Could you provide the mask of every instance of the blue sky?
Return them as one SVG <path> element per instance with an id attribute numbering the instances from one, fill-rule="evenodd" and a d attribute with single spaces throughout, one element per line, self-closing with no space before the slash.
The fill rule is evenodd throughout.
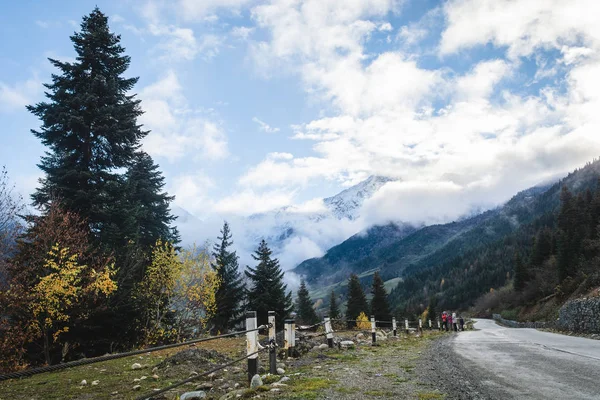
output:
<path id="1" fill-rule="evenodd" d="M 96 4 L 108 17 L 112 31 L 119 33 L 132 62 L 128 75 L 141 77 L 135 89 L 147 113 L 140 119 L 152 132 L 143 145 L 163 170 L 169 192 L 177 196 L 176 204 L 201 217 L 251 214 L 289 205 L 311 208 L 321 199 L 375 174 L 391 176 L 402 180 L 384 190 L 365 211 L 366 224 L 398 219 L 434 222 L 456 218 L 474 206 L 493 206 L 506 200 L 517 191 L 568 172 L 600 154 L 599 116 L 600 36 L 594 16 L 599 4 L 593 1 L 420 0 L 294 0 L 260 1 L 248 0 L 26 1 L 1 3 L 0 20 L 0 160 L 25 196 L 32 191 L 40 174 L 36 164 L 45 149 L 29 131 L 40 123 L 23 108 L 43 98 L 43 86 L 53 71 L 46 57 L 68 60 L 74 56 L 69 36 Z"/>

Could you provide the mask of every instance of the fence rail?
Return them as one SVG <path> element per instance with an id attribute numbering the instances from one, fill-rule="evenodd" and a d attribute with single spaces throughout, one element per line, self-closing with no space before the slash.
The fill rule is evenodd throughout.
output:
<path id="1" fill-rule="evenodd" d="M 206 371 L 202 373 L 177 382 L 159 390 L 137 397 L 136 400 L 150 400 L 159 395 L 206 376 L 244 360 L 248 360 L 248 381 L 250 382 L 253 376 L 258 373 L 258 355 L 265 351 L 269 351 L 269 370 L 272 374 L 276 374 L 276 351 L 278 346 L 276 340 L 275 312 L 270 311 L 268 317 L 268 324 L 257 326 L 257 319 L 256 312 L 251 311 L 246 314 L 246 330 L 238 331 L 216 336 L 195 339 L 183 342 L 97 357 L 84 359 L 61 364 L 53 365 L 0 375 L 0 381 L 21 378 L 47 372 L 52 372 L 74 367 L 122 358 L 152 352 L 246 334 L 246 355 Z M 331 322 L 356 323 L 368 323 L 372 334 L 372 343 L 376 343 L 377 337 L 376 330 L 384 325 L 392 327 L 393 336 L 397 336 L 398 322 L 394 316 L 391 321 L 377 320 L 372 315 L 369 321 L 363 321 L 340 319 L 331 319 L 326 315 L 322 322 L 307 326 L 296 326 L 294 319 L 285 319 L 284 324 L 284 334 L 283 347 L 288 356 L 293 355 L 296 343 L 296 333 L 299 338 L 315 338 L 326 336 L 328 347 L 334 347 L 334 334 L 346 332 L 356 332 L 356 328 L 348 329 L 334 330 Z M 407 334 L 412 330 L 423 331 L 423 321 L 404 319 L 404 327 Z M 258 340 L 258 331 L 268 329 L 269 341 L 266 346 L 261 346 Z M 324 332 L 313 334 L 306 332 L 324 325 Z M 428 328 L 433 330 L 432 321 L 428 320 Z M 437 321 L 437 329 L 442 329 L 439 321 Z"/>
<path id="2" fill-rule="evenodd" d="M 0 375 L 0 381 L 15 379 L 32 376 L 40 373 L 53 372 L 69 368 L 122 358 L 178 347 L 200 343 L 229 337 L 265 329 L 269 326 L 262 325 L 257 328 L 220 335 L 196 339 L 178 343 L 159 346 L 122 353 L 111 354 L 103 356 L 91 358 L 86 358 L 70 362 L 52 365 L 20 371 Z"/>

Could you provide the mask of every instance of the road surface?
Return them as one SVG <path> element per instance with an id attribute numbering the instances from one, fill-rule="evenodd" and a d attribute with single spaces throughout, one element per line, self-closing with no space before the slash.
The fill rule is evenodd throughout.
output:
<path id="1" fill-rule="evenodd" d="M 600 341 L 584 338 L 561 335 L 532 329 L 503 327 L 490 320 L 476 320 L 475 326 L 477 330 L 457 333 L 451 343 L 461 372 L 466 373 L 467 381 L 478 388 L 479 396 L 450 396 L 458 398 L 526 399 L 600 399 Z"/>

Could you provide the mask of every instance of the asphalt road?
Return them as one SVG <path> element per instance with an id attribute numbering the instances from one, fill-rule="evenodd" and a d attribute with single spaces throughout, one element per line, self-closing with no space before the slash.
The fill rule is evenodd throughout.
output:
<path id="1" fill-rule="evenodd" d="M 450 384 L 451 398 L 530 399 L 600 399 L 600 341 L 589 339 L 562 335 L 531 329 L 502 327 L 490 320 L 477 320 L 475 326 L 477 330 L 457 333 L 448 343 L 454 354 L 454 358 L 450 357 L 443 361 L 453 363 L 451 370 L 458 378 L 455 385 Z M 460 395 L 469 391 L 475 391 L 477 395 Z M 461 382 L 466 384 L 467 388 L 461 388 Z"/>

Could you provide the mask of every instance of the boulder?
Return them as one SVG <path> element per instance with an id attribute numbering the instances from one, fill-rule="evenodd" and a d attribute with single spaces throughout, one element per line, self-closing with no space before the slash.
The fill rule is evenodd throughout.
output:
<path id="1" fill-rule="evenodd" d="M 251 388 L 255 388 L 259 386 L 262 386 L 263 384 L 261 377 L 257 374 L 252 377 L 250 385 Z"/>
<path id="2" fill-rule="evenodd" d="M 355 347 L 355 343 L 353 341 L 349 340 L 345 340 L 340 342 L 340 347 L 343 348 L 353 348 Z"/>
<path id="3" fill-rule="evenodd" d="M 142 365 L 138 363 L 133 363 L 135 364 L 132 364 L 131 368 L 132 370 L 141 369 L 142 367 Z"/>
<path id="4" fill-rule="evenodd" d="M 277 368 L 277 374 L 281 375 L 285 374 L 285 370 L 282 368 Z"/>
<path id="5" fill-rule="evenodd" d="M 194 391 L 192 392 L 187 392 L 182 394 L 179 399 L 182 400 L 197 400 L 206 398 L 206 393 L 203 391 Z"/>
<path id="6" fill-rule="evenodd" d="M 318 346 L 320 350 L 323 350 L 328 348 L 328 345 L 326 344 L 322 344 Z"/>

